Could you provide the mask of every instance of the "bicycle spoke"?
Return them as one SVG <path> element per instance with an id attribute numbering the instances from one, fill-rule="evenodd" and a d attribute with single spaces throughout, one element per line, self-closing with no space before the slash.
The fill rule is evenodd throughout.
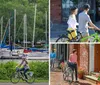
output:
<path id="1" fill-rule="evenodd" d="M 33 72 L 28 72 L 27 74 L 27 78 L 26 82 L 28 83 L 32 83 L 36 80 L 35 79 Z"/>
<path id="2" fill-rule="evenodd" d="M 69 66 L 63 74 L 63 79 L 69 81 L 67 82 L 72 82 L 73 81 L 73 77 L 72 79 L 73 75 L 72 76 L 73 72 L 71 68 Z"/>
<path id="3" fill-rule="evenodd" d="M 18 83 L 20 79 L 19 74 L 18 72 L 14 73 L 13 73 L 10 80 L 11 80 L 12 83 Z"/>

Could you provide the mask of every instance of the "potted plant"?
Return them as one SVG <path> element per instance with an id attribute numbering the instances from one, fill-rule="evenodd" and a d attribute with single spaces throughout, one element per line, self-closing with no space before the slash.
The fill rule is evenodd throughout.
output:
<path id="1" fill-rule="evenodd" d="M 97 80 L 97 81 L 96 85 L 100 85 L 100 74 L 96 74 Z"/>
<path id="2" fill-rule="evenodd" d="M 79 79 L 83 79 L 84 75 L 84 73 L 85 73 L 83 68 L 78 68 L 78 77 Z"/>
<path id="3" fill-rule="evenodd" d="M 60 66 L 62 70 L 62 73 L 64 71 L 65 63 L 63 62 L 61 62 Z"/>

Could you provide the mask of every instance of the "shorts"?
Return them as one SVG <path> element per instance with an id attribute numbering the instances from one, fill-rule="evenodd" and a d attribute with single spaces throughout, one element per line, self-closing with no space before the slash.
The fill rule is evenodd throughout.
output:
<path id="1" fill-rule="evenodd" d="M 87 32 L 82 32 L 82 37 L 90 36 L 89 35 L 89 33 Z"/>
<path id="2" fill-rule="evenodd" d="M 88 32 L 82 32 L 82 36 L 84 40 L 84 38 L 86 39 L 81 42 L 88 42 L 88 38 L 89 34 Z"/>
<path id="3" fill-rule="evenodd" d="M 73 30 L 75 31 L 70 34 L 68 34 L 68 37 L 71 41 L 71 39 L 76 37 L 77 35 L 77 34 L 76 30 Z M 69 31 L 74 29 L 72 29 L 72 28 L 68 28 Z"/>

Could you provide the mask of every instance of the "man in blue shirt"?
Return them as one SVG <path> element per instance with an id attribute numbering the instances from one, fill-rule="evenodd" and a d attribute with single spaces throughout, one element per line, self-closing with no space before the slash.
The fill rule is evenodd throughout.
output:
<path id="1" fill-rule="evenodd" d="M 50 60 L 51 68 L 55 68 L 54 67 L 56 56 L 56 54 L 53 49 L 52 52 L 50 54 Z"/>

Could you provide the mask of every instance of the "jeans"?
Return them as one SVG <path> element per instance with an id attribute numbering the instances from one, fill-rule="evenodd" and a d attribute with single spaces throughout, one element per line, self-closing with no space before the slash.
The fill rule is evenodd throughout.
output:
<path id="1" fill-rule="evenodd" d="M 76 63 L 68 62 L 68 66 L 74 71 L 75 71 L 75 76 L 77 82 L 77 64 Z"/>
<path id="2" fill-rule="evenodd" d="M 51 66 L 51 68 L 54 68 L 55 60 L 55 58 L 51 58 L 50 60 Z"/>
<path id="3" fill-rule="evenodd" d="M 26 78 L 27 80 L 27 75 L 26 74 L 29 69 L 27 68 L 28 69 L 24 68 L 22 68 L 19 70 L 24 72 L 25 79 Z"/>

